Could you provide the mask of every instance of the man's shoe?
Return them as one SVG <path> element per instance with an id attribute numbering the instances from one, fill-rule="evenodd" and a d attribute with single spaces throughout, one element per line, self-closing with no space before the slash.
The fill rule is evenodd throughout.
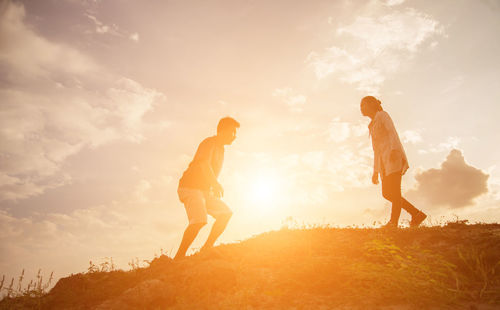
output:
<path id="1" fill-rule="evenodd" d="M 171 260 L 175 262 L 181 261 L 187 259 L 187 256 L 183 255 L 178 255 L 180 256 L 176 256 Z"/>
<path id="2" fill-rule="evenodd" d="M 412 216 L 412 219 L 410 223 L 410 227 L 418 227 L 427 217 L 428 216 L 424 213 L 420 211 L 414 216 Z"/>

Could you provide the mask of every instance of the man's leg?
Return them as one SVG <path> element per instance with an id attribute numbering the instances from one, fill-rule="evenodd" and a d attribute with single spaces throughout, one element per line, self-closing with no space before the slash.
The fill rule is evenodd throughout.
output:
<path id="1" fill-rule="evenodd" d="M 206 203 L 203 192 L 200 190 L 185 188 L 180 187 L 178 190 L 179 198 L 184 205 L 190 223 L 184 232 L 182 240 L 177 253 L 174 259 L 184 257 L 188 249 L 198 234 L 200 230 L 207 222 L 207 213 L 205 205 Z"/>
<path id="2" fill-rule="evenodd" d="M 190 224 L 186 229 L 183 235 L 183 237 L 180 245 L 176 255 L 175 255 L 174 259 L 178 259 L 179 258 L 184 257 L 188 249 L 198 234 L 200 230 L 206 223 L 200 223 L 196 224 Z"/>
<path id="3" fill-rule="evenodd" d="M 207 249 L 212 247 L 217 239 L 222 233 L 225 229 L 232 215 L 232 211 L 220 198 L 216 197 L 210 193 L 205 193 L 205 196 L 207 212 L 216 219 L 215 223 L 213 225 L 209 235 L 202 249 Z"/>
<path id="4" fill-rule="evenodd" d="M 211 231 L 208 237 L 206 242 L 202 248 L 203 249 L 207 249 L 213 247 L 214 244 L 217 239 L 222 233 L 225 229 L 232 214 L 225 214 L 217 217 L 215 222 L 212 227 Z"/>

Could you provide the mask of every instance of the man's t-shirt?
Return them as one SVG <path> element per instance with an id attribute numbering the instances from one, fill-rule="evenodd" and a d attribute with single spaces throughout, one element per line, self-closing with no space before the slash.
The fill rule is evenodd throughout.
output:
<path id="1" fill-rule="evenodd" d="M 207 138 L 200 143 L 192 161 L 187 169 L 183 174 L 179 182 L 179 187 L 193 188 L 208 191 L 211 187 L 210 180 L 206 178 L 202 170 L 201 165 L 204 162 L 209 164 L 213 171 L 216 178 L 218 177 L 221 169 L 224 157 L 224 146 L 216 144 L 216 136 L 212 136 Z"/>

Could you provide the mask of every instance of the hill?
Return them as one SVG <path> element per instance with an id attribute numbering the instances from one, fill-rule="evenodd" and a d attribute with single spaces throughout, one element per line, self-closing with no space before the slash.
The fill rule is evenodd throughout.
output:
<path id="1" fill-rule="evenodd" d="M 145 268 L 136 268 L 129 271 L 87 272 L 60 279 L 49 293 L 36 297 L 24 296 L 2 299 L 0 309 L 215 309 L 500 309 L 500 224 L 480 224 L 468 225 L 462 221 L 441 226 L 412 229 L 389 230 L 368 228 L 339 228 L 321 227 L 305 229 L 285 229 L 265 233 L 239 243 L 219 246 L 210 251 L 196 254 L 179 261 L 174 261 L 164 255 L 155 259 Z"/>

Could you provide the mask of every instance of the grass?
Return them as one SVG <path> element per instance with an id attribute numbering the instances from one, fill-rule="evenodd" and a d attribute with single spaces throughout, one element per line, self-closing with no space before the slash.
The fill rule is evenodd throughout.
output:
<path id="1" fill-rule="evenodd" d="M 53 272 L 51 273 L 47 282 L 44 282 L 43 277 L 41 273 L 41 269 L 39 269 L 35 280 L 31 280 L 26 287 L 23 287 L 23 281 L 25 277 L 25 272 L 23 268 L 20 277 L 19 275 L 17 286 L 14 286 L 14 278 L 12 278 L 9 286 L 5 286 L 5 276 L 2 276 L 2 280 L 0 282 L 0 294 L 3 290 L 5 293 L 4 297 L 0 302 L 0 308 L 2 309 L 8 306 L 8 308 L 17 308 L 18 304 L 22 309 L 25 305 L 29 305 L 33 308 L 42 308 L 42 299 L 47 294 L 47 290 L 50 286 L 53 279 Z M 12 303 L 8 302 L 11 300 L 16 301 Z"/>
<path id="2" fill-rule="evenodd" d="M 444 226 L 424 227 L 416 229 L 386 230 L 370 228 L 334 228 L 326 226 L 288 229 L 269 232 L 238 243 L 218 246 L 212 251 L 196 254 L 180 261 L 174 261 L 164 255 L 154 259 L 141 268 L 138 259 L 131 261 L 131 271 L 115 270 L 112 260 L 99 265 L 90 264 L 88 271 L 61 279 L 48 293 L 7 297 L 0 301 L 0 309 L 384 309 L 496 309 L 500 307 L 500 224 L 479 224 L 469 225 L 464 221 L 457 221 Z"/>

